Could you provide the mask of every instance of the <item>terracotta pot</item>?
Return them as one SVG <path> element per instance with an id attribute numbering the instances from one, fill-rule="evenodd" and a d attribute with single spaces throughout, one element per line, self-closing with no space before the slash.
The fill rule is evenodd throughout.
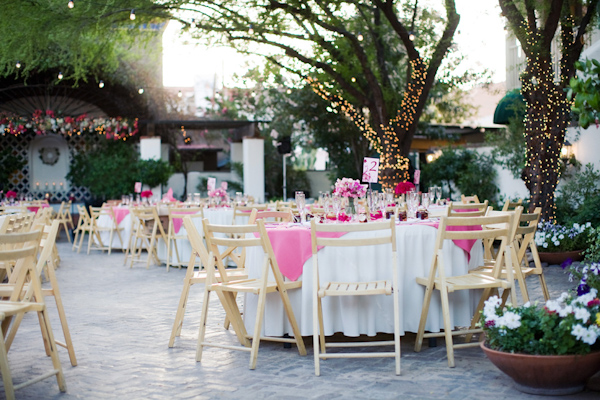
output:
<path id="1" fill-rule="evenodd" d="M 550 265 L 559 265 L 569 258 L 575 261 L 579 261 L 583 260 L 583 250 L 574 250 L 576 251 L 560 252 L 544 252 L 538 251 L 539 255 L 540 261 L 548 263 Z"/>
<path id="2" fill-rule="evenodd" d="M 493 350 L 485 346 L 485 342 L 481 342 L 481 347 L 488 358 L 494 365 L 513 379 L 517 389 L 525 393 L 541 395 L 564 395 L 576 393 L 583 390 L 588 379 L 600 370 L 600 352 L 594 352 L 584 355 L 572 355 L 546 356 L 510 353 Z"/>

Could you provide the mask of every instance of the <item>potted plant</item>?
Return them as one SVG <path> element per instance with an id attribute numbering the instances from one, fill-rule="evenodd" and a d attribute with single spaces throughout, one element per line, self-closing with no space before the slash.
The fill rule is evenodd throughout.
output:
<path id="1" fill-rule="evenodd" d="M 589 238 L 593 228 L 589 222 L 582 225 L 574 223 L 570 226 L 566 226 L 550 223 L 552 222 L 540 222 L 535 237 L 535 242 L 539 251 L 540 260 L 549 264 L 560 264 L 569 258 L 575 261 L 581 261 L 583 258 L 583 252 L 588 246 Z"/>
<path id="2" fill-rule="evenodd" d="M 576 297 L 570 294 L 564 293 L 556 300 L 549 300 L 541 307 L 527 303 L 523 306 L 515 307 L 508 305 L 502 308 L 502 300 L 495 295 L 487 300 L 481 315 L 481 323 L 485 336 L 485 341 L 480 344 L 490 361 L 515 381 L 517 389 L 530 394 L 541 394 L 562 395 L 576 393 L 583 389 L 588 378 L 600 370 L 600 343 L 597 339 L 600 334 L 600 302 L 597 289 L 592 289 L 587 293 Z"/>

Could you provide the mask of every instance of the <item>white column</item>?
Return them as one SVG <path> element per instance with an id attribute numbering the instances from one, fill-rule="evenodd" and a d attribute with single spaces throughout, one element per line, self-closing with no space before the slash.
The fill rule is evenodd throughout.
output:
<path id="1" fill-rule="evenodd" d="M 145 160 L 151 160 L 149 159 L 160 160 L 161 158 L 161 137 L 141 137 L 140 140 L 140 159 Z M 158 199 L 163 198 L 160 184 L 158 187 L 149 189 L 153 191 L 153 198 Z M 144 182 L 141 183 L 144 184 Z"/>
<path id="2" fill-rule="evenodd" d="M 264 168 L 264 140 L 261 138 L 243 138 L 243 153 L 244 191 L 245 193 L 254 197 L 256 202 L 264 202 L 265 179 Z"/>

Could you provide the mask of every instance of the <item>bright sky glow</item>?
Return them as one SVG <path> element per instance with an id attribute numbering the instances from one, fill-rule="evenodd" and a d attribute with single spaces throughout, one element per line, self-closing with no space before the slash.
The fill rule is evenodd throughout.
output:
<path id="1" fill-rule="evenodd" d="M 163 37 L 163 82 L 166 87 L 191 87 L 198 84 L 212 88 L 214 81 L 219 89 L 224 82 L 227 86 L 233 83 L 231 79 L 234 73 L 242 73 L 245 63 L 245 59 L 230 48 L 224 47 L 216 47 L 208 49 L 203 46 L 187 43 L 185 37 L 180 37 L 179 33 L 180 25 L 176 22 L 170 22 L 167 27 Z M 456 0 L 456 7 L 461 19 L 455 39 L 459 46 L 459 50 L 468 56 L 467 65 L 476 71 L 486 68 L 492 71 L 492 78 L 494 82 L 503 82 L 505 78 L 505 40 L 504 21 L 500 14 L 500 10 L 497 0 Z"/>

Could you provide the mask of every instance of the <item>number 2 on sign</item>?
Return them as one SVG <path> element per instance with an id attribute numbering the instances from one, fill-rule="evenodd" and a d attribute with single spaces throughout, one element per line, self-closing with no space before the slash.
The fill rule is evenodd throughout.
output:
<path id="1" fill-rule="evenodd" d="M 367 182 L 376 183 L 378 178 L 379 158 L 373 158 L 365 157 L 363 164 L 363 176 L 362 181 Z"/>

